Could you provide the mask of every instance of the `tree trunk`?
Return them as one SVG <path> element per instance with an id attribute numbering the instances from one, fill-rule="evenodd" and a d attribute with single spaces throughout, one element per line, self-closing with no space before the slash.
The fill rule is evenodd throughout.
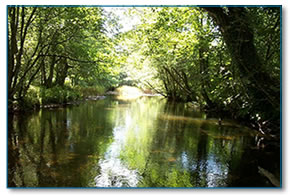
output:
<path id="1" fill-rule="evenodd" d="M 272 112 L 269 111 L 279 111 L 280 107 L 280 89 L 278 89 L 278 81 L 273 79 L 269 74 L 265 71 L 260 58 L 257 53 L 254 43 L 254 38 L 253 31 L 250 26 L 248 16 L 245 8 L 228 8 L 228 12 L 227 14 L 223 8 L 213 7 L 204 8 L 210 15 L 214 20 L 219 27 L 224 39 L 227 46 L 229 50 L 233 61 L 235 62 L 243 77 L 250 81 L 250 84 L 247 85 L 247 89 L 255 100 L 256 102 L 253 108 L 257 111 L 260 111 L 264 113 L 266 119 L 270 119 L 274 117 Z M 277 116 L 274 118 L 279 118 Z"/>
<path id="2" fill-rule="evenodd" d="M 8 89 L 8 98 L 9 100 L 13 100 L 13 91 L 12 87 L 13 77 L 14 73 L 13 73 L 15 62 L 15 56 L 17 53 L 17 30 L 18 22 L 19 8 L 11 7 L 13 8 L 9 8 L 9 14 L 8 12 L 10 19 L 10 30 L 9 28 L 7 29 L 11 31 L 7 34 L 9 35 L 8 46 Z"/>
<path id="3" fill-rule="evenodd" d="M 27 15 L 29 8 L 22 7 L 22 9 L 13 7 L 9 7 L 8 10 L 9 21 L 8 36 L 8 100 L 11 101 L 15 99 L 15 95 L 18 89 L 22 84 L 23 80 L 19 80 L 21 72 L 23 65 L 22 59 L 24 50 L 24 45 L 29 28 L 34 19 L 34 16 L 36 11 L 36 7 L 31 9 L 31 14 Z"/>
<path id="4" fill-rule="evenodd" d="M 207 91 L 208 93 L 207 87 L 209 90 L 208 77 L 209 74 L 207 73 L 206 72 L 208 68 L 208 63 L 204 56 L 205 49 L 204 49 L 202 45 L 201 45 L 199 49 L 199 63 L 200 67 L 201 83 L 201 94 L 206 102 L 206 108 L 209 109 L 214 109 L 215 104 L 213 103 L 209 97 Z"/>
<path id="5" fill-rule="evenodd" d="M 50 63 L 49 71 L 49 75 L 46 81 L 45 85 L 47 88 L 51 88 L 53 83 L 52 79 L 53 81 L 54 69 L 56 62 L 56 58 L 55 56 L 51 56 Z"/>
<path id="6" fill-rule="evenodd" d="M 63 58 L 58 65 L 56 80 L 55 84 L 61 86 L 63 86 L 65 82 L 65 78 L 66 79 L 69 67 L 68 63 L 66 58 Z"/>

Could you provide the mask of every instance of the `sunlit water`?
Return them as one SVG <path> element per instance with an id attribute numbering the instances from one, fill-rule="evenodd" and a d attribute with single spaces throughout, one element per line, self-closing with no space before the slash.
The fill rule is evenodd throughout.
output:
<path id="1" fill-rule="evenodd" d="M 182 104 L 167 103 L 165 99 L 158 97 L 142 97 L 125 101 L 113 97 L 109 97 L 103 100 L 88 101 L 76 106 L 70 106 L 63 108 L 41 110 L 35 113 L 9 116 L 8 123 L 8 186 L 31 187 L 209 187 L 272 186 L 266 178 L 258 173 L 258 166 L 264 167 L 276 173 L 279 169 L 279 157 L 270 152 L 266 152 L 256 148 L 257 133 L 226 119 L 222 121 L 222 125 L 218 125 L 218 120 L 214 118 L 207 118 L 205 114 L 201 113 Z"/>

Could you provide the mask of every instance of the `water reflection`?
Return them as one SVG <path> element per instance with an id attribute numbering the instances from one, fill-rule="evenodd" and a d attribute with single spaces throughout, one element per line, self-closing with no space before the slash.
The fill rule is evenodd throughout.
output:
<path id="1" fill-rule="evenodd" d="M 96 168 L 100 155 L 105 152 L 112 133 L 110 130 L 112 129 L 111 124 L 107 122 L 111 112 L 99 114 L 100 107 L 111 103 L 94 102 L 85 104 L 81 107 L 76 107 L 53 110 L 44 110 L 31 114 L 15 116 L 9 116 L 9 154 L 8 161 L 10 165 L 8 169 L 9 174 L 8 183 L 11 187 L 15 186 L 26 187 L 78 187 L 95 186 L 94 177 L 99 174 Z M 17 143 L 14 139 L 17 138 Z"/>
<path id="2" fill-rule="evenodd" d="M 8 187 L 35 187 L 216 187 L 239 186 L 271 186 L 266 179 L 259 174 L 257 170 L 258 164 L 264 164 L 269 163 L 270 170 L 275 173 L 279 167 L 279 157 L 265 154 L 251 149 L 255 144 L 254 136 L 251 131 L 229 121 L 224 121 L 221 127 L 216 119 L 206 119 L 205 115 L 187 108 L 182 104 L 167 103 L 164 99 L 157 97 L 141 97 L 133 101 L 110 98 L 102 100 L 86 102 L 80 105 L 53 110 L 42 110 L 29 115 L 9 116 L 8 127 Z M 271 163 L 266 161 L 265 157 L 276 161 Z"/>
<path id="3" fill-rule="evenodd" d="M 129 120 L 125 121 L 125 126 L 118 126 L 113 129 L 113 142 L 105 153 L 104 158 L 98 162 L 100 168 L 100 173 L 95 179 L 97 187 L 136 187 L 139 180 L 139 176 L 137 170 L 131 170 L 125 165 L 124 165 L 119 157 L 121 152 L 122 147 L 125 143 L 125 137 L 127 129 L 126 130 Z"/>
<path id="4" fill-rule="evenodd" d="M 153 124 L 158 114 L 159 107 L 155 107 L 157 104 L 157 100 L 153 98 L 150 102 L 147 98 L 142 98 L 130 104 L 120 101 L 114 115 L 115 126 L 113 129 L 113 141 L 105 153 L 104 158 L 99 161 L 100 170 L 101 170 L 100 174 L 95 178 L 97 187 L 119 187 L 123 186 L 136 187 L 142 178 L 140 172 L 145 165 L 145 153 L 148 153 L 146 142 L 150 142 L 147 139 L 152 136 L 150 131 L 154 128 Z M 130 157 L 134 155 L 137 157 Z M 151 108 L 150 112 L 147 111 Z M 124 108 L 121 111 L 120 108 Z M 138 164 L 141 167 L 137 167 Z"/>

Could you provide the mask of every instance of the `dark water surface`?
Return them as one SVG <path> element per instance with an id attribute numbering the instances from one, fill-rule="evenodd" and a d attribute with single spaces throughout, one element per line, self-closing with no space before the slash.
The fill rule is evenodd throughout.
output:
<path id="1" fill-rule="evenodd" d="M 206 115 L 189 108 L 182 104 L 169 103 L 159 97 L 142 97 L 133 101 L 119 100 L 110 96 L 104 100 L 88 101 L 76 106 L 54 109 L 44 109 L 31 114 L 9 115 L 8 122 L 8 187 L 119 187 L 123 186 L 134 187 L 209 187 L 272 186 L 266 178 L 258 173 L 258 165 L 275 171 L 279 170 L 279 156 L 269 152 L 264 152 L 256 147 L 257 132 L 252 131 L 229 121 L 223 121 L 220 126 L 217 119 L 206 119 Z"/>

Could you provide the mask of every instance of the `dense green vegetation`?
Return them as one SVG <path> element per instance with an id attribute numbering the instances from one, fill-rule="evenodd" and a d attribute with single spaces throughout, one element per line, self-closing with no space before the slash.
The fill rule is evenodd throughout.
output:
<path id="1" fill-rule="evenodd" d="M 118 57 L 114 50 L 114 39 L 106 35 L 105 25 L 109 26 L 114 23 L 114 18 L 106 20 L 106 13 L 100 8 L 81 8 L 39 7 L 9 7 L 9 26 L 8 31 L 9 41 L 8 74 L 8 93 L 9 107 L 16 103 L 22 109 L 32 105 L 54 103 L 61 103 L 77 99 L 82 96 L 94 95 L 103 93 L 104 89 L 116 85 L 116 81 L 118 76 Z"/>
<path id="2" fill-rule="evenodd" d="M 280 116 L 280 7 L 274 7 L 215 7 L 208 8 L 189 7 L 169 8 L 165 7 L 137 8 L 130 8 L 125 10 L 128 20 L 132 17 L 140 19 L 130 31 L 123 31 L 116 15 L 105 8 L 91 7 L 8 7 L 8 109 L 26 109 L 53 103 L 64 103 L 93 95 L 103 94 L 107 90 L 126 84 L 160 93 L 169 100 L 185 102 L 192 102 L 210 114 L 214 114 L 219 117 L 230 117 L 251 124 L 263 133 L 279 134 Z"/>

